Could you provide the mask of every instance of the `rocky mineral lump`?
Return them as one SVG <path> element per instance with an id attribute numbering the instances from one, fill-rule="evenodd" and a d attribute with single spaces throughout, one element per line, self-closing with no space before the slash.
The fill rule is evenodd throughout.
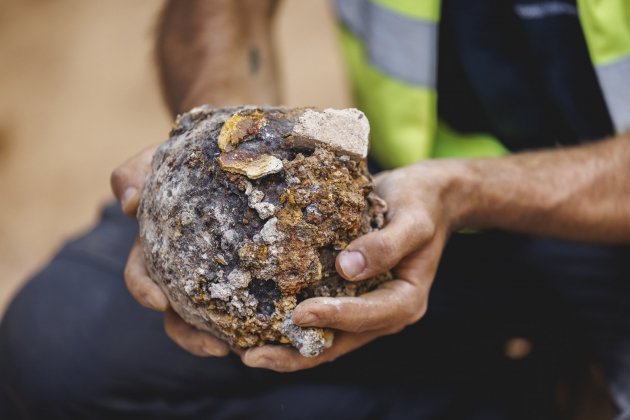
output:
<path id="1" fill-rule="evenodd" d="M 354 296 L 370 290 L 389 278 L 387 274 L 361 283 L 346 282 L 335 272 L 335 257 L 352 239 L 383 226 L 386 205 L 372 191 L 371 179 L 366 168 L 369 126 L 365 115 L 356 109 L 334 110 L 242 107 L 218 109 L 203 105 L 178 117 L 169 139 L 157 149 L 144 189 L 138 214 L 141 240 L 149 273 L 167 295 L 174 310 L 189 323 L 221 338 L 235 347 L 244 348 L 270 343 L 290 343 L 306 356 L 318 355 L 333 342 L 332 332 L 317 328 L 302 328 L 292 324 L 292 310 L 304 299 L 317 296 Z"/>

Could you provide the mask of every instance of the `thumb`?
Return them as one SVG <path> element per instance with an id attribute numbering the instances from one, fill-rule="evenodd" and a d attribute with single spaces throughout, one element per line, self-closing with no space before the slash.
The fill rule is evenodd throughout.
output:
<path id="1" fill-rule="evenodd" d="M 381 230 L 369 233 L 356 239 L 342 252 L 336 258 L 336 269 L 341 276 L 348 280 L 363 280 L 387 271 L 393 268 L 405 257 L 421 246 L 433 236 L 432 229 L 420 228 L 409 213 L 405 214 L 400 212 Z"/>
<path id="2" fill-rule="evenodd" d="M 158 146 L 151 146 L 128 160 L 113 171 L 110 178 L 111 187 L 114 194 L 120 203 L 124 213 L 130 216 L 134 216 L 138 207 L 141 190 L 151 166 L 151 160 Z"/>

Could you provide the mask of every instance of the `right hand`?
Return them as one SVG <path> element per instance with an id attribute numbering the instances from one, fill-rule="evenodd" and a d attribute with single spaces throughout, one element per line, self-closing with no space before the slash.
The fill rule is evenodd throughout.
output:
<path id="1" fill-rule="evenodd" d="M 198 356 L 225 356 L 229 354 L 230 348 L 226 343 L 207 333 L 199 330 L 185 322 L 169 305 L 167 297 L 158 285 L 150 278 L 146 268 L 142 248 L 137 238 L 130 252 L 124 273 L 125 283 L 130 293 L 141 305 L 157 311 L 164 312 L 164 325 L 167 335 L 180 346 L 191 353 Z M 112 190 L 120 203 L 124 213 L 132 217 L 136 215 L 140 199 L 140 194 L 150 167 L 152 158 L 157 146 L 151 146 L 128 160 L 113 171 L 110 178 Z"/>

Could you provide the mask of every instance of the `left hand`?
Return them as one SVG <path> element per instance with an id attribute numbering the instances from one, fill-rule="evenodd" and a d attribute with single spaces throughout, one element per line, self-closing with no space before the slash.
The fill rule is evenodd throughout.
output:
<path id="1" fill-rule="evenodd" d="M 334 298 L 322 297 L 308 299 L 298 305 L 293 314 L 293 320 L 297 325 L 337 329 L 333 346 L 317 357 L 309 358 L 301 356 L 296 350 L 285 346 L 268 345 L 250 349 L 243 354 L 242 361 L 250 367 L 266 368 L 280 372 L 290 372 L 314 367 L 322 363 L 331 361 L 379 337 L 400 332 L 407 326 L 420 320 L 427 310 L 428 296 L 447 238 L 457 224 L 456 207 L 451 205 L 452 175 L 457 173 L 457 162 L 445 161 L 428 161 L 396 170 L 383 173 L 376 178 L 375 192 L 388 203 L 387 224 L 382 230 L 370 233 L 356 239 L 337 257 L 336 266 L 338 273 L 349 281 L 361 281 L 393 268 L 395 279 L 380 286 L 375 290 L 357 297 L 344 297 Z"/>

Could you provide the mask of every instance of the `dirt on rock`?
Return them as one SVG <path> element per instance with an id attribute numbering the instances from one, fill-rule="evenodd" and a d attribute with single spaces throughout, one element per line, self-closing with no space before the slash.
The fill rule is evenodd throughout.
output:
<path id="1" fill-rule="evenodd" d="M 364 115 L 356 110 L 327 110 L 243 107 L 219 109 L 203 106 L 179 116 L 169 138 L 156 152 L 144 190 L 138 214 L 141 238 L 150 275 L 166 292 L 173 307 L 186 321 L 223 339 L 235 347 L 244 348 L 271 343 L 289 343 L 306 356 L 316 356 L 332 344 L 333 332 L 317 328 L 301 328 L 291 322 L 292 311 L 301 300 L 316 296 L 354 296 L 370 290 L 390 278 L 389 273 L 361 283 L 346 282 L 335 272 L 335 258 L 355 237 L 383 227 L 386 204 L 372 192 L 372 181 L 366 167 L 368 125 Z M 343 126 L 348 133 L 343 139 L 328 140 L 331 126 Z"/>

